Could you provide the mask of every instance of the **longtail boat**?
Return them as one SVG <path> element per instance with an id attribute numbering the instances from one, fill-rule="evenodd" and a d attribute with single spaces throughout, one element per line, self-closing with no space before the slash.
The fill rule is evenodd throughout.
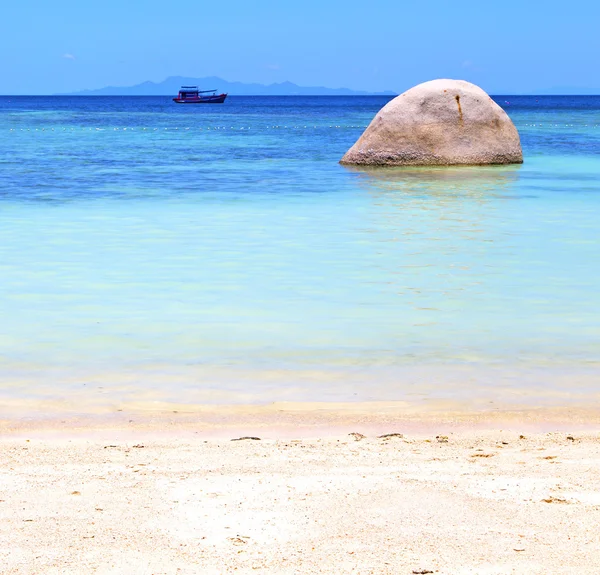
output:
<path id="1" fill-rule="evenodd" d="M 214 103 L 223 103 L 227 97 L 227 93 L 217 94 L 215 90 L 208 90 L 200 91 L 197 86 L 182 86 L 176 98 L 173 98 L 173 101 L 180 104 Z"/>

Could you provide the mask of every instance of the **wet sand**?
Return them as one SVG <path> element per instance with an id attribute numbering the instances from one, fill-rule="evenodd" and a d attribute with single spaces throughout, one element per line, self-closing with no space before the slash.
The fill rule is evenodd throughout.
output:
<path id="1" fill-rule="evenodd" d="M 397 404 L 279 405 L 247 410 L 238 407 L 163 413 L 120 413 L 114 416 L 6 420 L 1 424 L 0 561 L 2 574 L 126 573 L 130 574 L 221 573 L 319 573 L 560 574 L 600 573 L 600 417 L 596 409 L 463 412 L 450 410 L 410 413 Z M 231 441 L 244 435 L 261 438 Z M 403 436 L 378 437 L 393 432 Z"/>

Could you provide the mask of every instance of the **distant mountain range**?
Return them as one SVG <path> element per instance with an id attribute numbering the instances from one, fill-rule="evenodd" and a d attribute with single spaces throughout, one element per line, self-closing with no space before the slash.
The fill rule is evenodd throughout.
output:
<path id="1" fill-rule="evenodd" d="M 213 89 L 233 95 L 270 95 L 274 96 L 291 95 L 395 95 L 395 92 L 389 91 L 374 93 L 363 91 L 357 91 L 345 88 L 306 87 L 297 85 L 291 82 L 285 82 L 266 85 L 255 83 L 229 82 L 217 77 L 195 78 L 174 76 L 158 83 L 148 81 L 133 86 L 123 87 L 117 87 L 111 86 L 93 90 L 84 90 L 66 95 L 94 95 L 111 96 L 115 95 L 132 96 L 136 95 L 149 96 L 176 95 L 181 85 L 196 85 L 205 90 Z"/>

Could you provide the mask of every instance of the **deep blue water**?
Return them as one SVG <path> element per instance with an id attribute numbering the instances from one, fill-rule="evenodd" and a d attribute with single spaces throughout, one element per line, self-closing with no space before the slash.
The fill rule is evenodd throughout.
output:
<path id="1" fill-rule="evenodd" d="M 177 106 L 167 97 L 0 97 L 0 397 L 6 406 L 39 406 L 42 399 L 62 408 L 156 401 L 183 403 L 265 401 L 280 399 L 323 400 L 454 398 L 505 402 L 586 400 L 598 392 L 600 316 L 597 215 L 600 208 L 600 97 L 497 97 L 521 133 L 525 159 L 523 166 L 360 170 L 344 168 L 337 163 L 389 97 L 231 97 L 221 106 Z"/>

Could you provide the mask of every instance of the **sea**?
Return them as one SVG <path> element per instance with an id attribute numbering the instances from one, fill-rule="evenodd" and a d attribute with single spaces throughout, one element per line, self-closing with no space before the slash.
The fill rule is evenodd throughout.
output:
<path id="1" fill-rule="evenodd" d="M 0 414 L 5 417 L 38 414 L 110 412 L 131 407 L 160 410 L 175 406 L 270 404 L 274 402 L 348 402 L 401 401 L 417 409 L 446 404 L 495 410 L 507 405 L 548 406 L 588 405 L 600 398 L 600 97 L 496 96 L 520 132 L 525 162 L 517 166 L 355 169 L 338 163 L 389 97 L 229 97 L 223 105 L 179 106 L 168 97 L 0 97 Z"/>

